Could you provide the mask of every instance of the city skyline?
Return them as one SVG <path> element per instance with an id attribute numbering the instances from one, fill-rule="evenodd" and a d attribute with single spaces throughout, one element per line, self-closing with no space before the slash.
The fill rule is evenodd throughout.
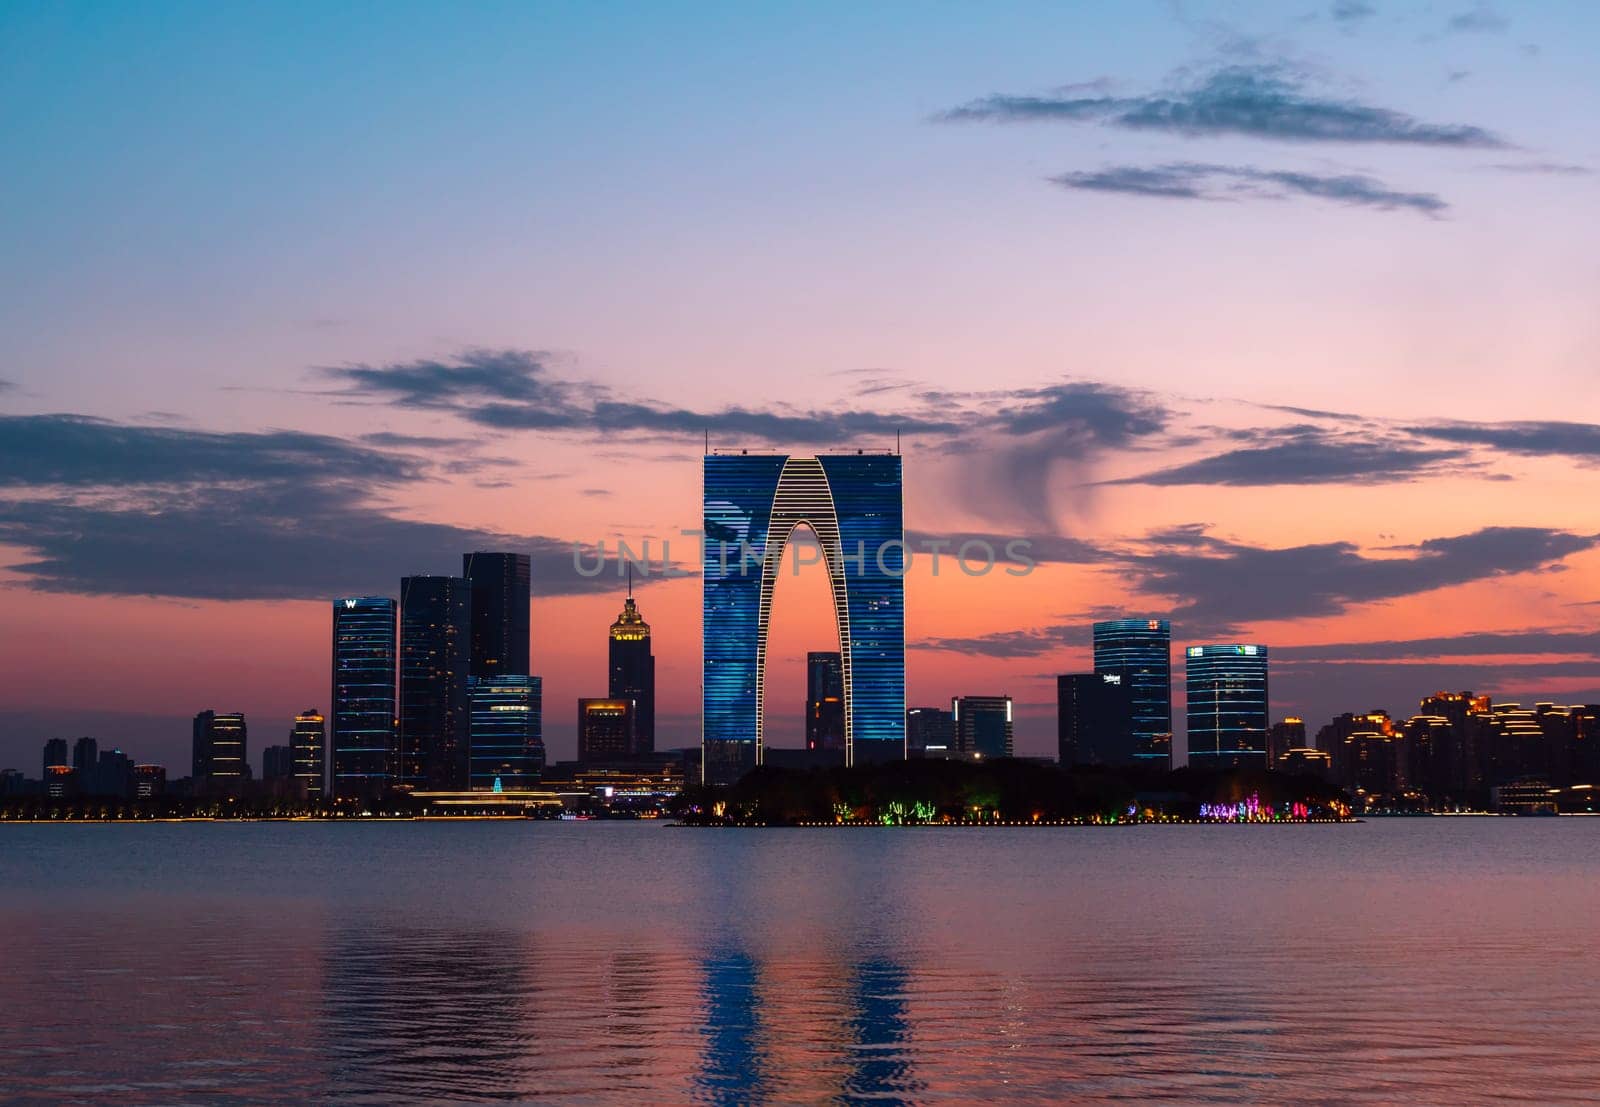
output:
<path id="1" fill-rule="evenodd" d="M 1402 716 L 1426 689 L 1479 688 L 1519 701 L 1600 701 L 1599 553 L 1585 504 L 1600 450 L 1596 381 L 1593 75 L 1585 45 L 1598 17 L 1585 5 L 1532 5 L 1457 27 L 1451 9 L 1148 5 L 1106 14 L 1022 5 L 979 21 L 779 12 L 623 20 L 601 45 L 570 15 L 531 10 L 462 15 L 447 35 L 399 17 L 380 31 L 336 12 L 315 42 L 277 38 L 248 11 L 199 12 L 160 27 L 133 11 L 101 13 L 105 34 L 84 37 L 70 13 L 37 8 L 4 17 L 22 64 L 1 77 L 13 103 L 54 103 L 49 121 L 7 118 L 7 145 L 34 153 L 8 182 L 6 296 L 0 299 L 0 666 L 0 763 L 32 766 L 46 737 L 87 735 L 181 767 L 193 712 L 208 704 L 272 724 L 326 701 L 327 605 L 332 596 L 389 595 L 401 576 L 455 573 L 465 551 L 513 548 L 530 554 L 535 672 L 543 676 L 550 756 L 573 756 L 575 699 L 599 692 L 618 581 L 570 574 L 570 543 L 671 538 L 697 522 L 701 442 L 765 453 L 889 449 L 902 431 L 908 538 L 1024 537 L 1041 560 L 1026 579 L 916 570 L 906 581 L 907 704 L 1001 691 L 1014 697 L 1018 753 L 1055 748 L 1054 676 L 1093 668 L 1086 627 L 1112 614 L 1168 618 L 1176 645 L 1248 640 L 1273 647 L 1273 712 L 1312 720 L 1381 705 Z M 697 582 L 640 580 L 658 656 L 657 747 L 691 745 L 699 730 Z M 772 611 L 771 702 L 802 702 L 807 652 L 836 648 L 817 568 L 779 584 Z M 1230 96 L 1261 111 L 1208 129 L 1157 121 L 1162 104 L 1202 110 Z M 567 114 L 515 110 L 558 100 L 578 74 L 590 90 Z M 260 64 L 237 68 L 205 45 L 249 41 Z M 798 747 L 802 720 L 775 711 L 773 743 Z M 674 43 L 693 43 L 699 81 L 685 79 Z"/>

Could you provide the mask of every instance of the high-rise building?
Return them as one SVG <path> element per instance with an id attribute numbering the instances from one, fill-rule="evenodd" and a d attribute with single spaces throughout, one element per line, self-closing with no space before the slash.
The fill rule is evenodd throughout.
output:
<path id="1" fill-rule="evenodd" d="M 93 772 L 87 775 L 85 794 L 126 799 L 133 797 L 135 762 L 119 749 L 100 750 Z"/>
<path id="2" fill-rule="evenodd" d="M 952 710 L 958 753 L 969 757 L 994 758 L 1011 757 L 1013 753 L 1013 703 L 1010 696 L 969 696 L 953 697 Z"/>
<path id="3" fill-rule="evenodd" d="M 294 777 L 294 762 L 292 745 L 268 745 L 263 748 L 263 767 L 262 778 L 266 781 L 288 780 Z"/>
<path id="4" fill-rule="evenodd" d="M 1285 754 L 1292 749 L 1308 749 L 1306 724 L 1299 716 L 1288 716 L 1268 728 L 1267 743 L 1267 768 L 1276 770 Z"/>
<path id="5" fill-rule="evenodd" d="M 1135 762 L 1163 766 L 1172 764 L 1172 740 L 1170 626 L 1167 620 L 1156 619 L 1117 619 L 1093 623 L 1094 669 L 1096 674 L 1119 674 L 1129 689 L 1132 707 L 1134 755 Z"/>
<path id="6" fill-rule="evenodd" d="M 48 739 L 44 745 L 42 759 L 42 779 L 48 776 L 51 766 L 70 766 L 70 762 L 67 741 L 63 738 Z"/>
<path id="7" fill-rule="evenodd" d="M 134 769 L 135 788 L 134 792 L 135 798 L 144 799 L 159 797 L 164 794 L 166 785 L 166 771 L 163 766 L 154 764 L 137 764 Z"/>
<path id="8" fill-rule="evenodd" d="M 1058 719 L 1058 761 L 1065 768 L 1075 764 L 1126 765 L 1133 762 L 1135 753 L 1131 690 L 1120 673 L 1063 674 L 1057 677 Z"/>
<path id="9" fill-rule="evenodd" d="M 457 790 L 466 788 L 470 714 L 467 682 L 471 663 L 471 582 L 462 577 L 412 576 L 401 581 L 400 632 L 399 763 L 396 786 L 414 789 Z"/>
<path id="10" fill-rule="evenodd" d="M 92 774 L 96 766 L 98 757 L 98 747 L 97 740 L 92 737 L 85 736 L 79 738 L 73 746 L 72 765 L 79 775 L 80 781 L 86 781 Z"/>
<path id="11" fill-rule="evenodd" d="M 844 719 L 842 657 L 840 652 L 814 652 L 807 653 L 807 695 L 805 721 L 805 749 L 810 750 L 844 750 Z"/>
<path id="12" fill-rule="evenodd" d="M 631 757 L 632 701 L 609 698 L 581 698 L 578 702 L 578 761 L 589 763 L 627 760 Z"/>
<path id="13" fill-rule="evenodd" d="M 1261 771 L 1267 767 L 1267 733 L 1269 713 L 1268 647 L 1255 644 L 1214 644 L 1188 647 L 1185 652 L 1186 672 L 1188 753 L 1190 767 L 1217 769 L 1247 768 Z"/>
<path id="14" fill-rule="evenodd" d="M 508 675 L 477 677 L 470 680 L 471 714 L 469 757 L 469 788 L 476 790 L 514 790 L 528 787 L 541 778 L 546 758 L 542 737 L 542 681 L 538 676 Z"/>
<path id="15" fill-rule="evenodd" d="M 346 597 L 332 601 L 332 687 L 331 698 L 332 794 L 339 799 L 380 797 L 394 782 L 396 753 L 397 601 L 384 597 Z"/>
<path id="16" fill-rule="evenodd" d="M 195 715 L 193 726 L 193 756 L 192 775 L 196 784 L 208 783 L 224 786 L 236 786 L 250 778 L 247 756 L 247 727 L 245 717 L 242 713 L 217 714 L 209 709 Z"/>
<path id="17" fill-rule="evenodd" d="M 531 671 L 530 608 L 530 555 L 505 552 L 474 552 L 463 555 L 463 577 L 471 583 L 471 642 L 470 675 L 478 678 L 502 675 L 528 675 Z"/>
<path id="18" fill-rule="evenodd" d="M 916 707 L 907 710 L 907 737 L 909 756 L 920 757 L 945 758 L 955 751 L 956 743 L 954 717 L 950 710 L 934 707 Z"/>
<path id="19" fill-rule="evenodd" d="M 632 735 L 630 739 L 630 753 L 634 755 L 651 754 L 655 747 L 655 664 L 651 644 L 651 628 L 643 619 L 632 596 L 631 578 L 624 608 L 608 631 L 609 698 L 630 701 Z"/>
<path id="20" fill-rule="evenodd" d="M 309 708 L 294 717 L 290 738 L 292 757 L 292 774 L 304 787 L 306 799 L 313 801 L 320 800 L 324 793 L 326 758 L 325 718 L 317 708 Z"/>
<path id="21" fill-rule="evenodd" d="M 857 454 L 814 457 L 712 453 L 704 458 L 703 643 L 703 776 L 707 783 L 730 783 L 760 761 L 764 747 L 764 692 L 771 599 L 784 548 L 796 528 L 805 523 L 816 535 L 828 570 L 841 658 L 847 763 L 905 757 L 904 545 L 901 458 L 895 454 Z"/>

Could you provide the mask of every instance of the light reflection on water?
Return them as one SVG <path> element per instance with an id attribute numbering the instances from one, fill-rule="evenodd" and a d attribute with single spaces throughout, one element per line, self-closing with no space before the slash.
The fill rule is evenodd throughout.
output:
<path id="1" fill-rule="evenodd" d="M 1452 1102 L 1506 1095 L 1541 1103 L 1590 1099 L 1600 1083 L 1600 970 L 1591 949 L 1600 896 L 1600 820 L 1435 820 L 1345 826 L 1018 830 L 699 831 L 639 824 L 219 825 L 0 827 L 0 1062 L 5 1094 L 20 1099 L 139 1102 L 514 1100 L 748 1103 L 1102 1100 Z"/>

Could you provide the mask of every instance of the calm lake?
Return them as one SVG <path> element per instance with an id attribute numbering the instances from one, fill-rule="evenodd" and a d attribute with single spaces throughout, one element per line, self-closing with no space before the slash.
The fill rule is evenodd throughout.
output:
<path id="1" fill-rule="evenodd" d="M 693 830 L 648 823 L 210 824 L 0 826 L 0 1100 L 97 1102 L 524 1100 L 655 1103 L 1076 1101 L 1335 1102 L 1593 1101 L 1600 1091 L 1600 819 L 1433 818 L 1344 825 L 1016 829 Z"/>

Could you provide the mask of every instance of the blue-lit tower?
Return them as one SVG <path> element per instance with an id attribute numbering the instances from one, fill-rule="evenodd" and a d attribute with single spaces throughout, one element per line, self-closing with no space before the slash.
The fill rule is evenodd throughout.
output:
<path id="1" fill-rule="evenodd" d="M 542 777 L 546 754 L 542 740 L 542 682 L 539 676 L 504 674 L 487 677 L 474 677 L 469 680 L 471 711 L 469 755 L 469 788 L 488 791 L 528 788 Z"/>
<path id="2" fill-rule="evenodd" d="M 1190 646 L 1186 651 L 1187 724 L 1189 765 L 1198 768 L 1266 768 L 1269 709 L 1268 678 L 1268 647 L 1251 643 Z"/>
<path id="3" fill-rule="evenodd" d="M 377 597 L 349 597 L 333 601 L 331 745 L 333 752 L 332 792 L 337 799 L 376 798 L 392 785 L 395 765 L 397 604 L 394 599 Z"/>
<path id="4" fill-rule="evenodd" d="M 1119 675 L 1129 690 L 1132 716 L 1133 759 L 1136 764 L 1166 766 L 1170 764 L 1172 740 L 1170 625 L 1166 619 L 1115 619 L 1093 624 L 1094 672 L 1103 675 Z"/>
<path id="5" fill-rule="evenodd" d="M 809 457 L 727 453 L 704 457 L 703 650 L 703 774 L 707 783 L 731 783 L 762 757 L 765 668 L 771 601 L 785 545 L 795 529 L 803 524 L 815 532 L 828 568 L 842 661 L 846 763 L 905 758 L 904 546 L 901 456 L 887 452 Z"/>

